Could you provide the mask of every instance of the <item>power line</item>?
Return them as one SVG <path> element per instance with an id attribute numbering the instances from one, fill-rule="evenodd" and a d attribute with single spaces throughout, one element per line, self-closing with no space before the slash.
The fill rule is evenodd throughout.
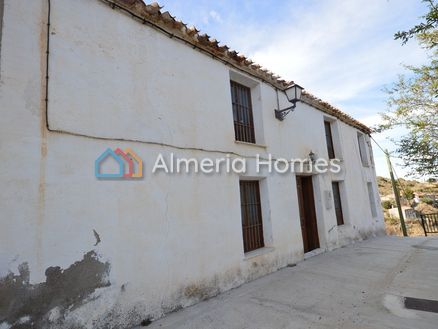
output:
<path id="1" fill-rule="evenodd" d="M 394 158 L 394 156 L 391 156 L 388 151 L 387 151 L 380 146 L 375 139 L 370 136 L 371 138 L 378 147 L 387 155 L 389 159 L 389 163 L 393 172 L 397 182 L 403 192 L 406 199 L 407 199 L 407 194 L 408 196 L 407 190 L 401 180 L 395 169 L 394 165 L 392 164 L 391 157 Z M 412 208 L 412 205 L 409 206 Z M 397 156 L 396 158 L 398 158 Z"/>
<path id="2" fill-rule="evenodd" d="M 374 138 L 370 135 L 371 140 L 376 144 L 381 151 L 385 154 L 388 152 L 378 143 L 377 142 Z M 401 157 L 396 157 L 398 156 L 391 155 L 392 158 L 403 160 L 402 159 Z"/>
<path id="3" fill-rule="evenodd" d="M 381 147 L 374 138 L 370 135 L 371 140 L 378 146 L 383 153 L 386 153 L 386 150 Z"/>
<path id="4" fill-rule="evenodd" d="M 405 195 L 406 198 L 407 194 L 406 190 L 399 177 L 396 171 L 394 166 L 390 159 L 390 165 L 393 171 L 397 181 L 402 190 Z M 397 157 L 391 156 L 387 150 L 383 149 L 383 147 L 379 145 L 375 139 L 371 136 L 370 137 L 372 140 L 382 151 L 383 152 L 388 155 L 389 158 L 399 158 Z"/>
<path id="5" fill-rule="evenodd" d="M 389 172 L 394 195 L 398 210 L 400 221 L 402 231 L 404 236 L 408 236 L 403 213 L 400 200 L 400 195 L 394 175 L 393 168 L 392 164 L 390 160 L 389 152 L 386 151 L 385 154 L 387 162 Z"/>
<path id="6" fill-rule="evenodd" d="M 407 195 L 408 195 L 406 190 L 404 186 L 404 184 L 402 184 L 401 180 L 398 175 L 394 167 L 391 162 L 391 166 L 393 170 L 394 174 L 399 185 L 403 191 L 404 195 L 405 193 L 405 197 L 407 200 Z"/>

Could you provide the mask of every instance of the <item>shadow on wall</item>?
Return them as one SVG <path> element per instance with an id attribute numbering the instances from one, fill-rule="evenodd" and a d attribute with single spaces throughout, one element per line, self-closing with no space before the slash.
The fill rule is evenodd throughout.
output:
<path id="1" fill-rule="evenodd" d="M 64 270 L 57 266 L 47 268 L 45 272 L 46 281 L 38 284 L 29 284 L 30 273 L 28 263 L 22 263 L 19 267 L 19 275 L 10 274 L 0 279 L 0 326 L 6 322 L 12 328 L 44 328 L 49 322 L 50 313 L 57 312 L 57 318 L 62 319 L 63 313 L 67 310 L 73 310 L 81 305 L 90 294 L 94 292 L 96 288 L 106 287 L 110 285 L 107 279 L 110 268 L 109 262 L 101 263 L 94 251 L 90 251 L 84 255 L 82 260 L 76 262 Z"/>

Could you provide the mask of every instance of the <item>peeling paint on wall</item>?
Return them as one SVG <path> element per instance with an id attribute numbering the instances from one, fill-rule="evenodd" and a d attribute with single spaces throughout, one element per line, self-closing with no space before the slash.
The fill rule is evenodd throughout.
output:
<path id="1" fill-rule="evenodd" d="M 88 296 L 98 288 L 105 287 L 110 285 L 107 279 L 110 267 L 108 262 L 102 263 L 93 250 L 84 255 L 83 259 L 76 262 L 66 269 L 62 269 L 58 266 L 46 268 L 46 281 L 38 284 L 29 284 L 30 273 L 28 263 L 23 263 L 18 267 L 19 275 L 11 273 L 0 279 L 0 325 L 5 322 L 13 328 L 41 328 L 60 320 L 67 309 L 71 311 L 82 305 Z"/>
<path id="2" fill-rule="evenodd" d="M 97 232 L 97 231 L 93 229 L 93 233 L 96 240 L 96 243 L 93 245 L 96 246 L 101 242 L 100 236 Z"/>

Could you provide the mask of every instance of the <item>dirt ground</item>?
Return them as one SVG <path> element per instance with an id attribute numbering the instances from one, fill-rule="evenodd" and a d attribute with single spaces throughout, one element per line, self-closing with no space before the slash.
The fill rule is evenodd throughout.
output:
<path id="1" fill-rule="evenodd" d="M 390 217 L 385 217 L 385 219 L 386 231 L 387 235 L 398 236 L 403 236 L 400 223 L 398 219 L 388 218 Z M 420 222 L 418 221 L 416 222 L 408 222 L 406 223 L 406 227 L 408 232 L 408 236 L 413 236 L 411 237 L 420 236 L 424 236 L 424 231 Z"/>

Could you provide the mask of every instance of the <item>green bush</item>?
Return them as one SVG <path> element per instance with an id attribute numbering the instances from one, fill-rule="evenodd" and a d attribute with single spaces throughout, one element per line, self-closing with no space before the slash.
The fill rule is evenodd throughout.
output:
<path id="1" fill-rule="evenodd" d="M 424 203 L 431 205 L 434 203 L 434 200 L 428 197 L 425 197 L 421 198 L 421 201 Z"/>
<path id="2" fill-rule="evenodd" d="M 390 200 L 385 200 L 384 202 L 383 200 L 381 204 L 384 209 L 391 209 L 393 204 Z"/>
<path id="3" fill-rule="evenodd" d="M 404 189 L 404 195 L 407 200 L 410 200 L 414 198 L 414 193 L 412 189 L 408 188 L 407 187 L 405 191 Z"/>

